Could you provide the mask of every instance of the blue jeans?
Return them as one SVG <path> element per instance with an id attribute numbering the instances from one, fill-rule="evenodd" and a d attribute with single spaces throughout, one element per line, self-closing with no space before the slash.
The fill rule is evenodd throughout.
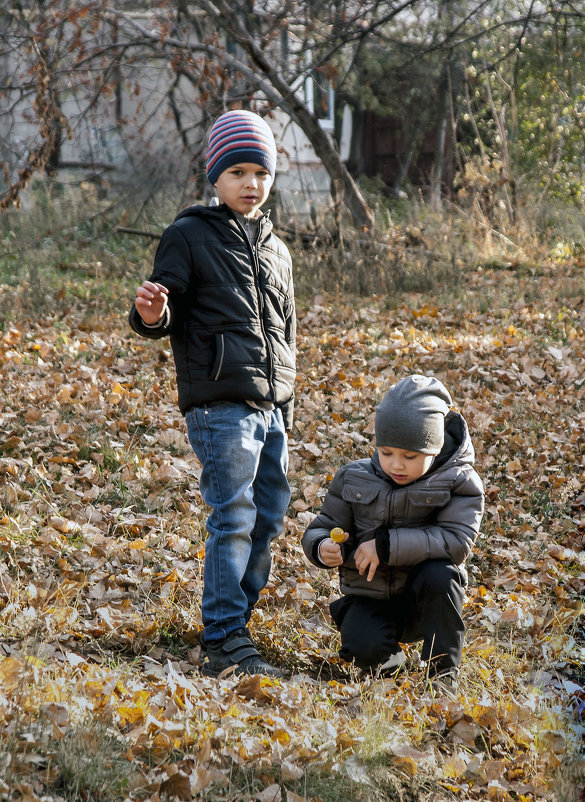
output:
<path id="1" fill-rule="evenodd" d="M 185 416 L 189 440 L 201 465 L 200 490 L 203 499 L 212 509 L 206 524 L 208 535 L 205 546 L 204 577 L 202 608 L 205 642 L 221 640 L 237 629 L 245 627 L 262 590 L 267 583 L 271 566 L 270 542 L 282 532 L 285 513 L 290 499 L 290 489 L 286 476 L 288 465 L 287 438 L 280 409 L 259 412 L 245 403 L 227 402 L 219 404 L 189 409 Z"/>

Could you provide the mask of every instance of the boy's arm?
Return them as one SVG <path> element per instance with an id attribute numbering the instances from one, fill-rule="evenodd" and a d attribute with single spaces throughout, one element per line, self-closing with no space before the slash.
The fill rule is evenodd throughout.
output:
<path id="1" fill-rule="evenodd" d="M 476 472 L 472 470 L 461 475 L 453 488 L 450 501 L 437 512 L 435 522 L 421 526 L 380 527 L 376 533 L 376 548 L 380 562 L 395 566 L 411 566 L 429 559 L 447 559 L 456 565 L 461 565 L 466 560 L 479 533 L 484 507 L 484 497 L 483 484 Z"/>
<path id="2" fill-rule="evenodd" d="M 291 268 L 291 276 L 289 284 L 287 296 L 288 304 L 288 313 L 285 325 L 285 336 L 292 353 L 295 354 L 296 350 L 296 315 L 294 291 L 294 287 L 292 277 L 292 266 Z M 283 418 L 286 431 L 290 431 L 293 427 L 295 400 L 293 395 L 282 407 Z"/>
<path id="3" fill-rule="evenodd" d="M 331 530 L 338 525 L 345 531 L 351 531 L 353 520 L 351 505 L 344 501 L 341 496 L 344 469 L 342 467 L 336 474 L 332 481 L 325 498 L 320 512 L 309 525 L 302 537 L 301 544 L 308 560 L 318 567 L 328 567 L 319 558 L 319 547 L 322 542 L 330 537 Z M 342 556 L 345 556 L 345 544 L 340 544 Z"/>
<path id="4" fill-rule="evenodd" d="M 142 318 L 134 302 L 129 315 L 129 322 L 132 329 L 142 336 L 151 339 L 159 339 L 169 334 L 172 329 L 175 310 L 173 300 L 184 294 L 188 286 L 191 272 L 191 253 L 187 242 L 181 230 L 173 225 L 164 231 L 156 252 L 153 271 L 147 282 L 143 284 L 161 285 L 168 290 L 168 301 L 165 313 L 159 325 L 148 325 Z"/>

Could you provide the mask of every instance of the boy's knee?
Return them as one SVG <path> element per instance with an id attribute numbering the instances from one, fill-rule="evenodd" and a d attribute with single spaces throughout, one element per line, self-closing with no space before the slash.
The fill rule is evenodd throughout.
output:
<path id="1" fill-rule="evenodd" d="M 413 584 L 416 589 L 422 590 L 426 593 L 433 595 L 452 592 L 456 588 L 460 589 L 462 587 L 461 576 L 458 567 L 445 560 L 428 560 L 420 566 L 415 580 Z"/>
<path id="2" fill-rule="evenodd" d="M 367 626 L 355 627 L 341 627 L 341 639 L 342 645 L 339 653 L 342 659 L 349 661 L 353 660 L 361 668 L 367 669 L 378 665 L 388 659 L 389 655 L 398 650 L 398 643 L 394 636 L 382 628 L 375 629 Z"/>
<path id="3" fill-rule="evenodd" d="M 340 657 L 349 662 L 353 660 L 361 668 L 368 669 L 386 661 L 391 654 L 398 651 L 397 628 L 386 602 L 363 597 L 345 596 L 329 605 L 335 623 L 340 631 L 341 639 Z"/>

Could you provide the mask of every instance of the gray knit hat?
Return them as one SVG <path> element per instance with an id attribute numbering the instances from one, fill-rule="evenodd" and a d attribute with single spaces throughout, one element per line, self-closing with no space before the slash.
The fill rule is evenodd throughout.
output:
<path id="1" fill-rule="evenodd" d="M 394 447 L 426 454 L 436 455 L 440 452 L 444 442 L 444 424 L 446 415 L 452 405 L 451 397 L 442 383 L 437 378 L 420 375 L 413 375 L 404 378 L 390 388 L 376 409 L 375 424 L 376 447 Z"/>

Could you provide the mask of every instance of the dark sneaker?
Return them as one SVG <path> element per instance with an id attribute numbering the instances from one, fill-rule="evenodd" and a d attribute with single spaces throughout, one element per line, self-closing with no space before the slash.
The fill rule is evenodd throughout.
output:
<path id="1" fill-rule="evenodd" d="M 282 672 L 277 668 L 264 661 L 244 628 L 240 629 L 228 635 L 226 639 L 217 643 L 206 643 L 205 648 L 207 655 L 207 660 L 201 668 L 201 673 L 206 676 L 218 677 L 224 672 L 238 676 L 245 674 L 262 674 L 274 677 L 283 677 Z"/>

